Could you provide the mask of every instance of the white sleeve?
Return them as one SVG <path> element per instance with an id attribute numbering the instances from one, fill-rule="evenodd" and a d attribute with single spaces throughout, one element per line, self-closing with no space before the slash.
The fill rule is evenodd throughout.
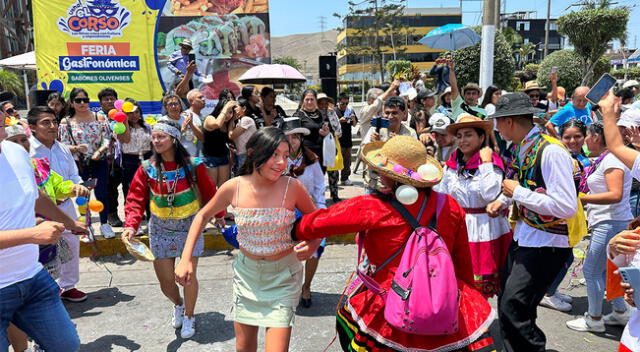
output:
<path id="1" fill-rule="evenodd" d="M 443 177 L 439 183 L 435 186 L 433 188 L 436 192 L 446 194 L 450 194 L 448 189 L 448 185 L 450 181 L 452 174 L 455 174 L 455 171 L 452 172 L 446 165 L 443 170 Z"/>
<path id="2" fill-rule="evenodd" d="M 317 208 L 326 208 L 326 201 L 324 195 L 325 187 L 324 176 L 320 167 L 319 162 L 316 161 L 308 167 L 312 173 L 313 184 L 312 197 L 314 201 Z"/>
<path id="3" fill-rule="evenodd" d="M 361 144 L 364 145 L 370 142 L 371 142 L 371 138 L 372 134 L 375 130 L 375 128 L 374 127 L 370 127 L 366 134 L 362 140 Z"/>
<path id="4" fill-rule="evenodd" d="M 483 191 L 479 194 L 483 200 L 488 203 L 494 201 L 499 196 L 501 192 L 501 188 L 503 177 L 502 171 L 491 163 L 484 163 L 479 166 L 479 173 L 480 189 Z"/>
<path id="5" fill-rule="evenodd" d="M 640 181 L 640 153 L 636 158 L 634 162 L 633 166 L 631 170 L 631 174 L 636 180 Z"/>
<path id="6" fill-rule="evenodd" d="M 533 209 L 541 215 L 555 216 L 564 219 L 568 219 L 574 216 L 577 210 L 577 199 L 575 185 L 573 177 L 573 163 L 569 154 L 561 147 L 557 145 L 551 144 L 543 152 L 541 165 L 542 169 L 542 174 L 546 187 L 546 193 L 534 192 L 521 186 L 517 186 L 513 195 L 513 200 L 530 209 Z"/>

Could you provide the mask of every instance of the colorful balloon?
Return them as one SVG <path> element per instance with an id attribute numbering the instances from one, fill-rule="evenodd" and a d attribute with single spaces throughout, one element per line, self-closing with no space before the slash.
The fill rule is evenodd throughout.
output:
<path id="1" fill-rule="evenodd" d="M 395 195 L 399 202 L 405 205 L 409 205 L 414 204 L 417 200 L 419 195 L 417 190 L 415 187 L 407 185 L 402 185 L 396 190 Z"/>
<path id="2" fill-rule="evenodd" d="M 108 117 L 111 119 L 114 119 L 115 114 L 119 111 L 115 109 L 111 109 L 108 113 Z"/>
<path id="3" fill-rule="evenodd" d="M 78 206 L 82 206 L 88 203 L 88 199 L 84 197 L 77 197 L 76 199 L 76 203 Z"/>
<path id="4" fill-rule="evenodd" d="M 89 201 L 88 206 L 91 211 L 96 212 L 100 212 L 105 209 L 103 203 L 97 200 L 91 200 L 93 201 Z"/>
<path id="5" fill-rule="evenodd" d="M 87 222 L 86 221 L 86 217 L 84 216 L 80 216 L 77 221 L 83 223 Z"/>
<path id="6" fill-rule="evenodd" d="M 115 101 L 114 104 L 115 109 L 120 110 L 118 111 L 122 111 L 122 106 L 124 103 L 124 101 L 120 99 L 119 99 Z"/>
<path id="7" fill-rule="evenodd" d="M 117 134 L 121 134 L 126 132 L 126 127 L 123 123 L 117 122 L 119 123 L 114 124 L 113 129 L 114 133 Z"/>
<path id="8" fill-rule="evenodd" d="M 86 205 L 78 206 L 78 212 L 82 215 L 86 214 L 87 205 L 85 204 Z"/>
<path id="9" fill-rule="evenodd" d="M 126 119 L 127 117 L 125 113 L 119 111 L 114 114 L 114 120 L 119 123 L 123 123 Z"/>
<path id="10" fill-rule="evenodd" d="M 134 109 L 134 104 L 128 101 L 122 104 L 122 111 L 126 113 L 132 112 Z"/>

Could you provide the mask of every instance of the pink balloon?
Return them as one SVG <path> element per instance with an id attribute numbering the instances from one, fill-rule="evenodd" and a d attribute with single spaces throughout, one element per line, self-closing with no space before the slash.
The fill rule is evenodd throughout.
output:
<path id="1" fill-rule="evenodd" d="M 120 110 L 118 111 L 122 111 L 122 106 L 124 103 L 124 101 L 120 99 L 119 99 L 115 101 L 114 104 L 115 109 Z"/>

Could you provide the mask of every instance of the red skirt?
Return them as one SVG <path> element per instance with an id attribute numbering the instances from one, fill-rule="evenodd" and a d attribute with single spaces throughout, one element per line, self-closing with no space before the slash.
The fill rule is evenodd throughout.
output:
<path id="1" fill-rule="evenodd" d="M 488 334 L 489 327 L 495 318 L 495 312 L 484 297 L 475 289 L 458 279 L 458 287 L 460 292 L 459 329 L 457 333 L 446 335 L 421 335 L 409 334 L 396 329 L 387 323 L 384 317 L 384 303 L 382 298 L 363 288 L 357 291 L 337 313 L 337 328 L 343 350 L 347 351 L 368 352 L 389 350 L 419 352 L 472 351 L 494 351 L 493 341 Z"/>

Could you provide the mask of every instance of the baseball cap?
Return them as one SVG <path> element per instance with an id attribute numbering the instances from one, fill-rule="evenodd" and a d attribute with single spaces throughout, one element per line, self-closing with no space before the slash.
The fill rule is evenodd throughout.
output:
<path id="1" fill-rule="evenodd" d="M 624 88 L 639 87 L 640 85 L 640 83 L 636 80 L 629 80 L 625 82 L 622 87 Z"/>
<path id="2" fill-rule="evenodd" d="M 631 107 L 633 108 L 628 109 L 621 114 L 620 118 L 617 122 L 617 126 L 629 128 L 630 127 L 640 127 L 640 108 L 636 107 Z"/>
<path id="3" fill-rule="evenodd" d="M 446 129 L 451 123 L 451 119 L 444 114 L 440 113 L 434 113 L 429 119 L 429 124 L 431 127 L 431 131 L 435 133 L 446 135 L 448 133 Z"/>

